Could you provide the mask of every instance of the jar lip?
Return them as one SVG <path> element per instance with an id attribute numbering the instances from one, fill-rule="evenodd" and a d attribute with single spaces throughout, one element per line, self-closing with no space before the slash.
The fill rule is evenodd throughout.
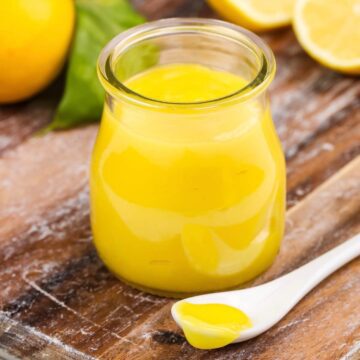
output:
<path id="1" fill-rule="evenodd" d="M 271 82 L 275 74 L 276 68 L 274 54 L 268 45 L 258 36 L 246 29 L 236 25 L 220 20 L 214 19 L 192 18 L 168 18 L 145 23 L 134 27 L 121 33 L 115 37 L 104 47 L 99 56 L 98 60 L 97 69 L 99 78 L 106 91 L 116 98 L 130 102 L 139 105 L 160 108 L 178 107 L 179 108 L 207 108 L 226 103 L 241 102 L 252 98 L 265 90 Z M 240 41 L 240 37 L 248 41 L 246 45 L 250 46 L 261 62 L 256 76 L 244 86 L 236 91 L 221 97 L 199 102 L 168 102 L 148 97 L 134 91 L 121 82 L 114 73 L 111 64 L 112 57 L 115 49 L 119 48 L 124 51 L 136 43 L 145 39 L 154 37 L 150 35 L 158 30 L 163 31 L 162 35 L 168 35 L 173 29 L 181 29 L 179 32 L 187 30 L 198 31 L 214 35 L 220 35 L 231 39 Z M 231 31 L 233 35 L 221 33 L 220 29 Z M 235 35 L 241 36 L 236 39 Z M 211 30 L 207 27 L 212 27 Z"/>

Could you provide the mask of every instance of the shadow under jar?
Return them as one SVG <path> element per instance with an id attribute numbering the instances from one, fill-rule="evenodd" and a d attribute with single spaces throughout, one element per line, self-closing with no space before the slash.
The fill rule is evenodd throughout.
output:
<path id="1" fill-rule="evenodd" d="M 241 28 L 221 21 L 204 19 L 168 19 L 145 24 L 123 33 L 112 40 L 101 53 L 98 66 L 99 76 L 107 94 L 100 128 L 92 157 L 90 185 L 91 195 L 91 220 L 95 245 L 102 260 L 114 274 L 135 287 L 157 294 L 179 297 L 191 294 L 234 288 L 263 272 L 273 261 L 278 251 L 284 228 L 285 192 L 285 166 L 283 153 L 273 125 L 266 91 L 275 73 L 274 57 L 270 49 L 255 35 Z M 219 83 L 222 91 L 229 84 L 229 92 L 217 92 Z"/>

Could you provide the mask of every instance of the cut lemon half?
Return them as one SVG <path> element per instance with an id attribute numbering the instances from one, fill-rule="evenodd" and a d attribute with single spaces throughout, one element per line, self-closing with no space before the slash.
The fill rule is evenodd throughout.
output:
<path id="1" fill-rule="evenodd" d="M 223 17 L 227 20 L 255 31 L 262 31 L 276 28 L 288 25 L 291 23 L 295 0 L 208 0 L 208 3 Z"/>
<path id="2" fill-rule="evenodd" d="M 305 50 L 315 59 L 324 65 L 338 71 L 347 73 L 360 74 L 360 0 L 297 0 L 294 12 L 294 30 L 299 41 Z"/>

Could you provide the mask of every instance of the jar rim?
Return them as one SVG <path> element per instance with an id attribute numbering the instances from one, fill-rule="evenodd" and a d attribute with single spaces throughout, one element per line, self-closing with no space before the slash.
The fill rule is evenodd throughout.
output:
<path id="1" fill-rule="evenodd" d="M 105 90 L 117 99 L 124 100 L 139 105 L 160 108 L 178 107 L 179 108 L 207 108 L 216 106 L 220 104 L 246 101 L 263 92 L 269 85 L 273 79 L 276 69 L 274 54 L 270 48 L 261 38 L 245 28 L 220 20 L 214 19 L 192 18 L 168 18 L 145 23 L 134 27 L 121 33 L 115 37 L 104 47 L 99 56 L 97 66 L 98 76 Z M 204 101 L 192 102 L 170 102 L 152 98 L 141 94 L 131 89 L 118 79 L 112 68 L 111 63 L 112 58 L 115 49 L 125 51 L 135 44 L 146 39 L 154 37 L 154 35 L 160 36 L 169 35 L 171 31 L 177 30 L 181 33 L 187 30 L 203 32 L 207 34 L 218 35 L 240 42 L 247 41 L 246 45 L 255 53 L 260 61 L 259 69 L 254 78 L 241 88 L 224 96 Z"/>

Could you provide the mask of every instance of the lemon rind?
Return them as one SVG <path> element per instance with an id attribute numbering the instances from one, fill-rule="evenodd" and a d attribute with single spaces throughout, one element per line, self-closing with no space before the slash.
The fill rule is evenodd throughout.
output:
<path id="1" fill-rule="evenodd" d="M 294 8 L 293 25 L 294 31 L 299 41 L 302 46 L 309 54 L 309 55 L 322 64 L 326 66 L 336 70 L 340 70 L 353 73 L 353 72 L 357 73 L 360 72 L 360 58 L 356 58 L 347 60 L 337 58 L 332 52 L 323 49 L 318 46 L 313 42 L 308 33 L 307 29 L 307 25 L 304 21 L 301 15 L 303 11 L 304 5 L 310 0 L 297 0 Z"/>
<path id="2" fill-rule="evenodd" d="M 209 0 L 209 2 L 220 14 L 238 24 L 249 28 L 255 30 L 269 30 L 290 25 L 291 23 L 291 15 L 285 13 L 276 15 L 272 14 L 268 16 L 266 14 L 256 11 L 248 2 L 244 1 L 239 2 L 238 0 L 223 0 L 223 2 L 227 3 L 226 5 L 236 10 L 236 14 L 229 14 L 229 12 L 222 10 L 217 2 L 213 0 Z"/>

